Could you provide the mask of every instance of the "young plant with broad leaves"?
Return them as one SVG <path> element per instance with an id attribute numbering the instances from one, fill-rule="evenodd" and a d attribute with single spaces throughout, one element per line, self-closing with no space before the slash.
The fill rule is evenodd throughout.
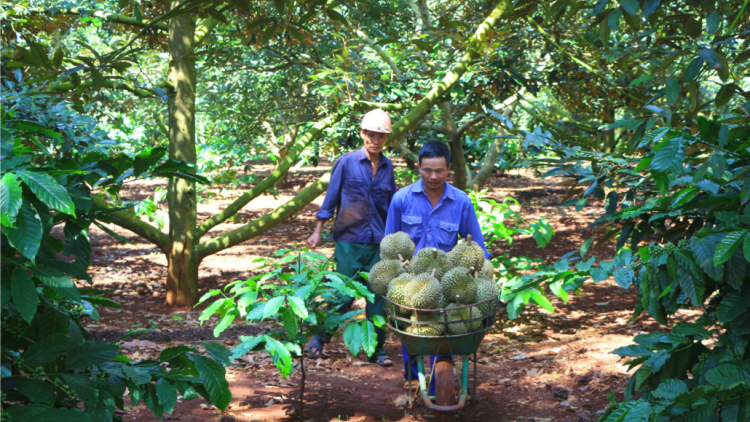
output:
<path id="1" fill-rule="evenodd" d="M 373 300 L 374 296 L 362 283 L 329 270 L 332 262 L 323 255 L 303 250 L 280 249 L 272 258 L 260 258 L 255 260 L 263 271 L 247 280 L 230 283 L 223 288 L 210 290 L 200 299 L 199 304 L 218 296 L 201 314 L 200 322 L 206 321 L 216 314 L 219 318 L 213 334 L 218 337 L 238 316 L 249 322 L 277 321 L 280 329 L 256 336 L 240 336 L 241 341 L 231 352 L 230 359 L 237 359 L 252 351 L 266 350 L 271 356 L 282 376 L 289 377 L 296 367 L 301 372 L 300 397 L 296 416 L 302 419 L 306 373 L 303 348 L 310 337 L 325 332 L 332 332 L 344 327 L 343 338 L 350 352 L 356 357 L 362 349 L 369 357 L 374 353 L 377 342 L 375 326 L 384 326 L 385 319 L 376 315 L 375 321 L 354 319 L 363 311 L 353 311 L 342 314 L 337 312 L 336 304 L 341 296 Z M 294 365 L 293 357 L 299 357 L 299 366 Z"/>
<path id="2" fill-rule="evenodd" d="M 3 419 L 22 421 L 40 420 L 82 422 L 109 422 L 122 419 L 114 413 L 116 408 L 124 409 L 124 397 L 128 391 L 132 404 L 144 402 L 160 420 L 165 412 L 171 415 L 179 394 L 188 399 L 202 396 L 223 410 L 231 399 L 223 365 L 190 347 L 182 346 L 164 349 L 157 360 L 134 361 L 121 354 L 118 344 L 91 340 L 81 322 L 84 317 L 99 320 L 97 306 L 120 307 L 115 302 L 103 297 L 100 290 L 77 288 L 73 279 L 92 281 L 88 273 L 92 252 L 88 232 L 95 219 L 107 221 L 110 210 L 97 208 L 91 198 L 98 193 L 116 194 L 127 171 L 152 174 L 159 159 L 144 162 L 140 157 L 110 156 L 108 149 L 112 142 L 106 139 L 94 119 L 73 110 L 70 105 L 29 86 L 18 85 L 3 78 L 4 88 L 0 103 L 2 126 L 0 189 L 1 257 L 0 305 L 2 322 L 1 371 Z M 222 357 L 229 353 L 222 345 L 208 343 L 203 346 L 209 354 Z M 63 225 L 62 240 L 51 232 L 57 225 Z M 23 80 L 22 72 L 16 71 L 16 80 Z M 154 154 L 153 149 L 142 154 Z"/>
<path id="3" fill-rule="evenodd" d="M 526 276 L 523 283 L 514 290 L 515 294 L 536 290 L 540 285 L 561 285 L 564 292 L 579 289 L 587 278 L 597 282 L 612 277 L 623 288 L 636 290 L 638 297 L 633 319 L 645 312 L 661 324 L 669 326 L 671 316 L 681 309 L 703 309 L 702 315 L 693 321 L 674 325 L 669 333 L 658 332 L 636 335 L 633 345 L 619 348 L 612 352 L 624 358 L 630 369 L 637 368 L 625 390 L 626 402 L 613 404 L 599 420 L 607 422 L 627 420 L 744 421 L 750 418 L 750 198 L 750 124 L 746 117 L 730 117 L 712 121 L 699 116 L 697 133 L 663 127 L 646 134 L 637 146 L 642 156 L 616 156 L 561 146 L 553 147 L 562 157 L 547 174 L 565 178 L 570 189 L 562 205 L 581 207 L 591 193 L 604 201 L 604 213 L 587 228 L 601 231 L 599 242 L 589 238 L 581 248 L 562 257 L 551 270 Z M 610 241 L 615 242 L 617 254 L 612 260 L 598 262 L 589 252 Z M 634 398 L 636 391 L 642 393 L 638 399 Z"/>

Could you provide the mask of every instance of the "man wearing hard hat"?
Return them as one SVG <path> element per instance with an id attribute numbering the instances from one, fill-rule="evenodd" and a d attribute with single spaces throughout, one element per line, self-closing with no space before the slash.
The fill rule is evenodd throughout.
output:
<path id="1" fill-rule="evenodd" d="M 391 131 L 391 121 L 386 112 L 379 108 L 366 113 L 361 123 L 360 135 L 365 144 L 360 150 L 346 153 L 335 162 L 324 202 L 317 215 L 318 221 L 315 231 L 306 241 L 312 249 L 319 243 L 324 223 L 336 214 L 332 237 L 336 242 L 334 256 L 337 264 L 336 271 L 348 277 L 357 278 L 360 271 L 368 272 L 380 259 L 380 243 L 383 237 L 388 208 L 396 189 L 392 162 L 381 153 Z M 378 344 L 370 361 L 383 366 L 391 366 L 394 362 L 384 353 L 385 331 L 376 327 Z M 323 346 L 330 341 L 332 333 L 313 336 L 308 345 L 309 357 L 314 359 L 322 356 Z M 368 283 L 364 283 L 375 296 L 375 301 L 366 303 L 366 315 L 369 320 L 375 315 L 384 316 L 381 297 L 373 292 Z M 350 297 L 341 297 L 338 312 L 345 313 L 350 310 L 354 299 Z"/>

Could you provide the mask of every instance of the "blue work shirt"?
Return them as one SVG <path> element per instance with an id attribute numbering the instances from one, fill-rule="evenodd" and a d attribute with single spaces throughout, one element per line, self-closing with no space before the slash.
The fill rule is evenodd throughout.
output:
<path id="1" fill-rule="evenodd" d="M 415 252 L 427 247 L 433 247 L 449 252 L 457 243 L 458 235 L 465 239 L 470 233 L 473 241 L 476 241 L 485 251 L 485 257 L 489 259 L 489 254 L 486 249 L 478 220 L 471 201 L 464 192 L 446 183 L 443 195 L 434 208 L 423 188 L 423 181 L 419 181 L 399 190 L 394 197 L 390 205 L 385 230 L 385 235 L 401 231 L 407 233 L 416 245 Z"/>
<path id="2" fill-rule="evenodd" d="M 396 191 L 396 187 L 392 162 L 381 153 L 377 171 L 373 177 L 372 165 L 364 148 L 344 154 L 334 164 L 330 181 L 323 205 L 316 215 L 318 219 L 331 219 L 337 213 L 333 231 L 333 240 L 337 241 L 357 243 L 380 243 L 384 235 L 385 222 L 389 205 Z"/>

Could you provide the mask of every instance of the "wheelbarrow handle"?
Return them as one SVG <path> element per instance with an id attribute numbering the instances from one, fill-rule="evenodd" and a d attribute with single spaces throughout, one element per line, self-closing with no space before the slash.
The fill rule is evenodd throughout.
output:
<path id="1" fill-rule="evenodd" d="M 424 369 L 422 359 L 417 359 L 419 382 L 421 392 L 424 403 L 429 409 L 440 412 L 455 412 L 465 407 L 465 405 L 468 393 L 468 372 L 469 362 L 468 355 L 463 356 L 461 392 L 458 403 L 456 405 L 448 406 L 442 406 L 433 404 L 430 398 L 424 373 Z"/>

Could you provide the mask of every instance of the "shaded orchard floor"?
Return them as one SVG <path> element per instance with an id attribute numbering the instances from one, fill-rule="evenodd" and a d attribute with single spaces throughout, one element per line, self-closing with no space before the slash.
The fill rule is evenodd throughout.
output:
<path id="1" fill-rule="evenodd" d="M 534 307 L 512 322 L 502 311 L 498 323 L 479 349 L 477 406 L 460 412 L 457 421 L 593 421 L 607 407 L 607 391 L 613 391 L 620 399 L 629 376 L 610 350 L 630 343 L 633 335 L 661 328 L 645 315 L 630 323 L 636 293 L 607 281 L 597 284 L 587 283 L 580 296 L 573 296 L 567 305 L 554 298 L 555 314 Z M 255 335 L 271 329 L 273 325 L 236 323 L 217 340 L 212 335 L 214 319 L 200 327 L 197 317 L 201 308 L 168 308 L 164 303 L 165 258 L 157 248 L 125 230 L 114 229 L 134 243 L 125 244 L 96 229 L 90 234 L 94 245 L 92 272 L 95 287 L 115 290 L 107 295 L 122 305 L 122 309 L 102 309 L 100 322 L 88 321 L 87 328 L 94 339 L 114 340 L 129 329 L 150 328 L 150 332 L 127 338 L 120 344 L 131 359 L 153 358 L 165 347 L 208 340 L 221 341 L 229 348 L 239 343 L 239 335 Z M 327 359 L 306 362 L 309 369 L 305 399 L 305 421 L 389 421 L 434 420 L 434 414 L 423 407 L 419 399 L 411 409 L 405 404 L 399 342 L 389 333 L 386 349 L 397 365 L 385 369 L 351 356 L 339 339 L 326 348 Z M 492 254 L 538 258 L 552 264 L 555 258 L 575 249 L 592 234 L 580 231 L 601 213 L 600 205 L 578 212 L 556 207 L 564 190 L 554 186 L 555 179 L 540 180 L 531 173 L 513 174 L 509 177 L 494 177 L 489 181 L 487 196 L 498 200 L 509 194 L 520 201 L 522 214 L 529 222 L 545 216 L 558 233 L 548 247 L 540 250 L 532 238 L 520 238 L 511 245 L 500 243 L 491 249 Z M 299 396 L 299 369 L 288 379 L 281 378 L 267 353 L 262 352 L 247 355 L 226 371 L 233 397 L 228 413 L 240 421 L 292 420 Z M 291 218 L 254 239 L 204 260 L 200 270 L 201 292 L 256 274 L 255 258 L 268 255 L 283 247 L 301 246 L 312 231 L 322 196 Z M 234 222 L 217 226 L 208 236 L 229 231 L 285 202 L 327 168 L 302 169 L 290 175 L 290 188 L 280 189 L 278 197 L 262 196 L 245 207 Z M 171 419 L 187 421 L 218 421 L 220 413 L 200 399 L 178 403 Z M 250 185 L 211 188 L 213 195 L 198 206 L 201 220 L 223 208 Z M 129 404 L 122 416 L 125 421 L 159 421 L 144 405 Z M 156 183 L 133 183 L 123 191 L 124 198 L 141 199 L 153 193 Z M 146 282 L 154 292 L 144 298 L 133 290 L 135 282 Z M 319 250 L 330 256 L 333 251 L 333 242 L 325 242 Z M 614 250 L 605 248 L 594 252 L 601 257 L 610 257 Z M 695 313 L 682 313 L 676 318 L 683 320 L 695 317 Z M 259 166 L 255 171 L 269 171 Z"/>

